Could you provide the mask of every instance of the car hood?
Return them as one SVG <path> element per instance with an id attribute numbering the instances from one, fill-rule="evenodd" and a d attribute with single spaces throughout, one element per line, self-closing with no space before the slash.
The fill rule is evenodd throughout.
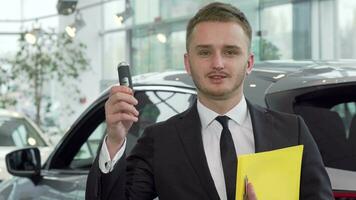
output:
<path id="1" fill-rule="evenodd" d="M 14 146 L 6 147 L 1 146 L 0 149 L 0 158 L 1 160 L 5 160 L 5 158 L 6 154 L 7 154 L 13 151 L 18 149 L 18 147 L 12 147 Z"/>

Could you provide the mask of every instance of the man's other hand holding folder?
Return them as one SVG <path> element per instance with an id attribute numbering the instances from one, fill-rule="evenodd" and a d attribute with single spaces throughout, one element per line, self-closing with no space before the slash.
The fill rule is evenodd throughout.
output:
<path id="1" fill-rule="evenodd" d="M 257 200 L 257 197 L 253 187 L 252 183 L 248 182 L 248 179 L 249 178 L 245 177 L 245 189 L 243 197 L 243 200 Z"/>

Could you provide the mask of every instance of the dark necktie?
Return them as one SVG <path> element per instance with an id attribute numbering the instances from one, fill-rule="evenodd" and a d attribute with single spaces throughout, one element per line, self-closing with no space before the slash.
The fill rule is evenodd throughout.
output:
<path id="1" fill-rule="evenodd" d="M 229 200 L 234 200 L 235 198 L 236 184 L 237 162 L 237 157 L 231 133 L 229 130 L 228 126 L 228 122 L 229 118 L 226 116 L 219 116 L 215 119 L 222 125 L 223 128 L 220 139 L 220 145 L 221 157 L 224 175 L 226 188 L 227 198 Z"/>

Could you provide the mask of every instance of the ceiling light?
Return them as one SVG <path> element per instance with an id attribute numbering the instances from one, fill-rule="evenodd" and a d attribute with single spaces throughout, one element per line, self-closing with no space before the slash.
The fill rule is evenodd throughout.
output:
<path id="1" fill-rule="evenodd" d="M 66 26 L 65 30 L 66 32 L 70 37 L 74 38 L 77 32 L 78 31 L 85 26 L 85 22 L 82 17 L 82 16 L 78 11 L 75 16 L 75 21 L 71 24 L 67 26 Z"/>
<path id="2" fill-rule="evenodd" d="M 166 35 L 161 33 L 158 33 L 156 37 L 157 37 L 158 41 L 162 43 L 166 43 L 167 41 Z"/>
<path id="3" fill-rule="evenodd" d="M 124 17 L 118 14 L 116 14 L 115 16 L 114 14 L 114 19 L 119 26 L 121 26 L 122 25 L 124 21 Z"/>
<path id="4" fill-rule="evenodd" d="M 75 28 L 74 24 L 72 24 L 67 26 L 66 26 L 65 30 L 68 35 L 73 38 L 74 36 L 75 38 L 76 32 L 76 26 Z"/>
<path id="5" fill-rule="evenodd" d="M 127 7 L 124 11 L 116 14 L 114 16 L 116 23 L 121 26 L 126 20 L 132 16 L 133 12 L 133 11 L 131 7 Z"/>
<path id="6" fill-rule="evenodd" d="M 35 44 L 37 40 L 37 38 L 32 32 L 28 32 L 26 33 L 25 34 L 25 39 L 28 43 L 33 44 Z"/>
<path id="7" fill-rule="evenodd" d="M 41 29 L 39 28 L 34 28 L 33 30 L 25 33 L 25 38 L 26 42 L 30 43 L 31 44 L 35 44 L 37 42 L 38 38 L 39 37 L 41 33 Z"/>
<path id="8" fill-rule="evenodd" d="M 67 15 L 71 14 L 75 11 L 77 3 L 78 3 L 78 0 L 58 0 L 57 5 L 57 10 L 59 14 L 63 15 Z"/>

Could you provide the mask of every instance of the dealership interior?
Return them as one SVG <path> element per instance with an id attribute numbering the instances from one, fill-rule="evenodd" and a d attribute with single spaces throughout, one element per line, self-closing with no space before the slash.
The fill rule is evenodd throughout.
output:
<path id="1" fill-rule="evenodd" d="M 0 15 L 0 51 L 2 60 L 11 59 L 22 48 L 18 41 L 21 37 L 30 38 L 33 42 L 44 33 L 66 33 L 77 43 L 85 44 L 85 54 L 88 64 L 86 69 L 79 73 L 77 80 L 71 80 L 80 90 L 80 96 L 74 100 L 62 94 L 66 91 L 58 81 L 50 79 L 43 89 L 47 100 L 43 105 L 50 103 L 49 109 L 58 113 L 68 107 L 73 111 L 69 114 L 48 117 L 60 122 L 61 129 L 67 128 L 78 115 L 106 88 L 117 79 L 116 66 L 123 61 L 131 64 L 133 75 L 156 71 L 184 69 L 183 58 L 185 51 L 185 31 L 188 20 L 200 7 L 212 1 L 208 0 L 85 0 L 15 0 L 2 3 Z M 229 3 L 238 7 L 245 13 L 253 29 L 252 50 L 257 61 L 270 60 L 328 60 L 351 59 L 356 58 L 356 1 L 350 0 L 229 0 L 221 2 Z M 1 84 L 1 95 L 15 95 L 15 98 L 24 101 L 15 107 L 35 119 L 35 107 L 30 105 L 32 100 L 9 90 L 7 85 Z M 9 71 L 10 66 L 3 62 L 1 67 Z M 26 90 L 25 86 L 21 86 L 22 90 Z M 75 32 L 70 30 L 75 26 Z"/>
<path id="2" fill-rule="evenodd" d="M 90 166 L 92 162 L 84 164 L 77 164 L 96 157 L 94 153 L 106 128 L 101 117 L 94 129 L 83 129 L 94 134 L 75 141 L 91 140 L 94 147 L 78 144 L 78 152 L 68 159 L 68 167 L 61 156 L 70 153 L 62 149 L 64 138 L 79 131 L 74 127 L 81 126 L 81 120 L 92 120 L 89 115 L 98 107 L 99 116 L 103 116 L 103 99 L 107 98 L 110 86 L 119 83 L 117 69 L 118 64 L 124 62 L 129 64 L 132 76 L 137 83 L 156 85 L 155 79 L 146 78 L 152 75 L 162 74 L 163 80 L 183 81 L 187 75 L 180 75 L 184 70 L 184 55 L 186 51 L 186 30 L 188 22 L 201 7 L 216 1 L 210 0 L 13 0 L 0 2 L 0 141 L 0 145 L 21 147 L 36 146 L 40 149 L 42 159 L 50 158 L 42 169 L 60 169 L 79 166 Z M 252 28 L 252 36 L 251 47 L 257 68 L 245 84 L 245 97 L 252 98 L 251 102 L 279 111 L 301 115 L 311 131 L 318 146 L 330 177 L 335 199 L 350 200 L 356 199 L 356 97 L 355 93 L 356 85 L 356 0 L 218 0 L 237 7 L 245 14 Z M 161 121 L 191 105 L 195 92 L 194 87 L 190 82 L 172 93 L 160 96 L 155 92 L 145 94 L 152 99 L 143 99 L 154 106 L 145 109 L 150 111 L 144 123 Z M 45 195 L 44 199 L 82 199 L 85 191 L 81 188 L 58 196 Z M 0 199 L 27 199 L 16 194 L 11 197 L 4 195 L 5 185 L 0 183 Z M 0 159 L 0 181 L 9 179 L 9 173 L 2 175 L 2 170 L 6 171 L 5 162 Z M 13 141 L 2 140 L 1 131 L 15 130 L 11 136 Z M 34 135 L 26 139 L 21 136 L 23 129 L 31 129 L 30 132 L 40 132 L 39 136 Z M 21 130 L 18 125 L 8 125 L 11 117 L 21 119 L 24 124 Z M 340 140 L 331 133 L 323 135 L 324 132 L 340 131 L 344 132 Z M 173 111 L 161 118 L 165 111 L 158 104 Z M 171 96 L 184 103 L 172 103 Z M 137 136 L 143 132 L 140 126 Z M 50 154 L 55 149 L 60 152 Z M 334 152 L 342 153 L 342 158 Z M 313 135 L 318 132 L 319 136 Z"/>

